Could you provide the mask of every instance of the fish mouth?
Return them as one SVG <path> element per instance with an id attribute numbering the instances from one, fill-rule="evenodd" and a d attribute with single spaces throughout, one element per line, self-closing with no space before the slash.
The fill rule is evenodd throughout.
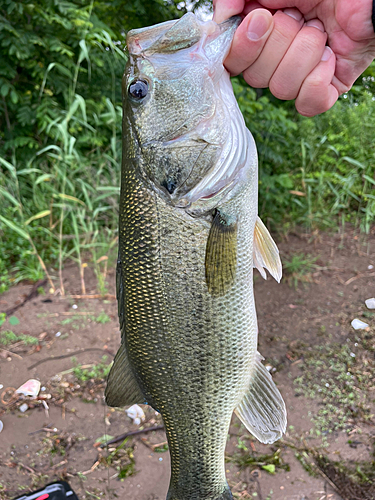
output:
<path id="1" fill-rule="evenodd" d="M 235 110 L 234 116 L 232 116 L 229 136 L 224 145 L 219 159 L 207 174 L 185 195 L 181 197 L 175 205 L 183 207 L 189 206 L 198 200 L 208 201 L 230 191 L 242 176 L 243 172 L 247 170 L 245 167 L 251 160 L 248 147 L 250 134 L 245 125 L 240 111 Z"/>

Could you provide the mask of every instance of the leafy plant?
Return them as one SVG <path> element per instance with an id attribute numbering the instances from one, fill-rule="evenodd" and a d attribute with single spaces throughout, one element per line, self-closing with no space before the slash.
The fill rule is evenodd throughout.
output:
<path id="1" fill-rule="evenodd" d="M 89 368 L 83 368 L 79 365 L 74 368 L 73 372 L 78 381 L 82 382 L 86 382 L 90 380 L 100 381 L 106 379 L 109 373 L 112 364 L 106 364 L 107 356 L 103 356 L 101 362 Z"/>
<path id="2" fill-rule="evenodd" d="M 29 335 L 20 334 L 16 335 L 13 331 L 9 330 L 5 330 L 5 331 L 0 332 L 0 347 L 1 345 L 5 347 L 14 344 L 17 342 L 23 342 L 26 346 L 31 345 L 35 345 L 39 343 L 38 339 L 34 337 Z"/>
<path id="3" fill-rule="evenodd" d="M 299 254 L 294 254 L 290 260 L 286 259 L 283 259 L 283 268 L 287 277 L 289 284 L 294 286 L 297 290 L 299 282 L 311 282 L 311 272 L 314 267 L 314 262 L 318 259 L 301 253 Z"/>

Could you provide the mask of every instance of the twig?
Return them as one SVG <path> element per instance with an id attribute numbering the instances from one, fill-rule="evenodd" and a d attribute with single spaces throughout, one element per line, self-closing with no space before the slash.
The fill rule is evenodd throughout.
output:
<path id="1" fill-rule="evenodd" d="M 103 444 L 103 446 L 107 446 L 123 440 L 127 437 L 153 431 L 164 430 L 164 426 L 162 425 L 158 425 L 160 426 L 157 426 L 141 429 L 134 431 L 130 431 L 121 435 L 117 436 Z"/>
<path id="2" fill-rule="evenodd" d="M 39 293 L 37 291 L 39 287 L 44 286 L 47 282 L 47 278 L 36 283 L 35 283 L 30 292 L 21 303 L 17 305 L 6 310 L 5 313 L 7 316 L 14 313 L 16 311 L 23 306 L 27 302 Z"/>
<path id="3" fill-rule="evenodd" d="M 47 426 L 42 428 L 28 433 L 30 435 L 31 435 L 42 432 L 52 432 L 52 431 L 56 432 L 58 430 L 52 426 L 54 425 L 52 424 L 48 424 Z"/>
<path id="4" fill-rule="evenodd" d="M 78 367 L 74 367 L 73 368 L 60 372 L 56 373 L 55 376 L 59 376 L 71 373 Z M 89 368 L 93 366 L 95 366 L 92 362 L 91 364 L 81 365 L 79 367 L 81 369 L 85 369 Z"/>
<path id="5" fill-rule="evenodd" d="M 344 284 L 347 285 L 351 283 L 357 279 L 364 277 L 370 277 L 375 276 L 375 273 L 363 273 L 355 276 L 346 281 Z"/>
<path id="6" fill-rule="evenodd" d="M 108 350 L 106 350 L 99 348 L 89 348 L 82 350 L 73 352 L 68 354 L 57 356 L 52 356 L 39 361 L 28 367 L 28 371 L 43 363 L 54 360 L 63 359 L 68 357 L 72 357 L 76 355 L 84 353 L 90 351 L 99 351 L 104 352 L 112 356 L 114 356 L 114 354 Z"/>
<path id="7" fill-rule="evenodd" d="M 163 441 L 163 442 L 155 444 L 150 444 L 150 449 L 151 447 L 152 451 L 155 451 L 155 449 L 163 446 L 169 443 L 167 442 L 169 441 Z"/>
<path id="8" fill-rule="evenodd" d="M 17 357 L 17 358 L 22 360 L 23 358 L 19 355 L 13 352 L 7 350 L 3 348 L 1 348 L 1 350 L 9 354 L 9 355 L 13 355 L 13 356 Z"/>
<path id="9" fill-rule="evenodd" d="M 93 472 L 97 467 L 100 463 L 100 462 L 98 459 L 89 470 L 79 473 L 79 474 L 86 475 L 87 475 Z"/>
<path id="10" fill-rule="evenodd" d="M 25 469 L 31 473 L 34 474 L 38 474 L 35 470 L 30 467 L 29 467 L 25 465 L 20 462 L 14 464 L 17 466 L 21 466 L 20 467 Z"/>

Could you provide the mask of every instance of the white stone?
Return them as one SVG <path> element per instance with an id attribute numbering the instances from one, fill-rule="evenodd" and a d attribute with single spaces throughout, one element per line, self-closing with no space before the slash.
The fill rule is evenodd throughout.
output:
<path id="1" fill-rule="evenodd" d="M 375 309 L 375 298 L 370 298 L 366 300 L 365 299 L 365 304 L 368 309 Z"/>
<path id="2" fill-rule="evenodd" d="M 22 413 L 26 412 L 29 407 L 28 406 L 25 402 L 24 404 L 22 404 L 19 408 L 19 409 Z"/>
<path id="3" fill-rule="evenodd" d="M 125 410 L 128 417 L 132 419 L 134 424 L 139 425 L 140 425 L 141 422 L 145 420 L 145 415 L 141 407 L 135 404 L 136 405 L 132 405 L 129 409 Z"/>
<path id="4" fill-rule="evenodd" d="M 366 327 L 370 326 L 366 323 L 356 318 L 357 319 L 353 319 L 351 323 L 352 327 L 356 330 L 368 328 Z"/>

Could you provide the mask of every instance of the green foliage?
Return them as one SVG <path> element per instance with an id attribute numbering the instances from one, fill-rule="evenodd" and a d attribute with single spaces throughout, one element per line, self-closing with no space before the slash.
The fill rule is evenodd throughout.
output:
<path id="1" fill-rule="evenodd" d="M 294 254 L 291 259 L 283 259 L 283 268 L 285 272 L 288 281 L 291 286 L 292 284 L 296 290 L 300 281 L 305 283 L 311 281 L 311 272 L 314 267 L 314 262 L 318 259 L 301 253 L 299 254 Z"/>
<path id="2" fill-rule="evenodd" d="M 81 368 L 80 365 L 74 368 L 73 372 L 78 381 L 82 382 L 86 382 L 90 380 L 99 381 L 105 380 L 109 373 L 111 366 L 111 362 L 109 365 L 107 362 L 107 356 L 103 356 L 101 362 L 89 368 Z"/>
<path id="3" fill-rule="evenodd" d="M 235 453 L 231 456 L 226 456 L 226 462 L 233 462 L 241 468 L 249 467 L 253 469 L 260 467 L 268 472 L 268 473 L 273 474 L 278 470 L 282 469 L 288 471 L 290 470 L 289 464 L 285 463 L 282 458 L 282 453 L 280 448 L 274 450 L 269 454 L 263 454 L 255 452 L 242 449 L 241 453 Z"/>
<path id="4" fill-rule="evenodd" d="M 247 125 L 253 134 L 259 151 L 259 212 L 263 218 L 277 227 L 301 224 L 311 229 L 317 227 L 331 227 L 343 222 L 350 222 L 360 227 L 361 231 L 368 232 L 375 218 L 374 133 L 375 125 L 375 104 L 372 89 L 365 78 L 363 86 L 358 86 L 351 92 L 340 99 L 331 110 L 312 119 L 301 117 L 292 110 L 289 104 L 278 102 L 266 92 L 260 98 L 254 90 L 247 87 L 243 80 L 236 78 L 234 82 L 235 92 Z M 374 63 L 367 71 L 371 75 L 366 78 L 373 82 L 375 69 Z"/>
<path id="5" fill-rule="evenodd" d="M 14 344 L 17 342 L 22 342 L 26 345 L 35 345 L 39 343 L 38 339 L 34 337 L 29 335 L 19 334 L 18 335 L 14 333 L 15 332 L 9 330 L 5 330 L 5 331 L 0 332 L 0 346 L 6 347 L 10 345 Z"/>
<path id="6" fill-rule="evenodd" d="M 121 80 L 126 58 L 124 47 L 126 30 L 180 17 L 186 12 L 186 5 L 176 0 L 119 0 L 101 2 L 85 0 L 58 1 L 54 0 L 20 1 L 4 0 L 0 6 L 0 202 L 0 292 L 22 279 L 38 280 L 51 268 L 50 287 L 54 288 L 53 279 L 67 258 L 79 264 L 83 294 L 85 260 L 90 259 L 94 262 L 100 292 L 106 294 L 106 269 L 103 259 L 108 257 L 117 240 L 121 145 Z M 350 94 L 325 115 L 311 119 L 300 118 L 288 103 L 277 101 L 266 91 L 256 91 L 248 87 L 240 76 L 233 80 L 236 95 L 247 124 L 254 135 L 259 151 L 259 212 L 268 223 L 285 228 L 298 224 L 323 227 L 337 224 L 337 220 L 353 222 L 368 232 L 375 216 L 375 183 L 373 166 L 375 105 L 372 96 L 375 69 L 371 67 Z M 212 4 L 207 0 L 199 0 L 189 3 L 193 8 Z M 64 293 L 62 281 L 59 289 Z"/>
<path id="7" fill-rule="evenodd" d="M 103 311 L 93 320 L 98 323 L 105 324 L 111 321 L 108 315 Z"/>

